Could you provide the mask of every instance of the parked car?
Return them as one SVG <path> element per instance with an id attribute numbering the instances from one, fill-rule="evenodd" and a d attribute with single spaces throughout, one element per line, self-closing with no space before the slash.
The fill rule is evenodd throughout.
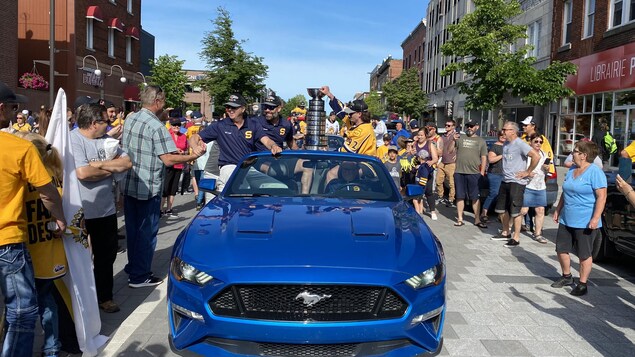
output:
<path id="1" fill-rule="evenodd" d="M 365 356 L 374 355 L 411 356 L 440 352 L 446 305 L 445 259 L 442 245 L 423 220 L 403 198 L 386 168 L 379 159 L 370 156 L 322 151 L 285 151 L 274 157 L 267 153 L 252 153 L 239 164 L 222 191 L 201 210 L 178 236 L 172 252 L 167 297 L 170 346 L 176 354 L 183 349 L 207 356 Z M 406 200 L 423 194 L 422 186 L 409 185 L 406 190 Z M 214 190 L 215 180 L 201 180 L 200 189 Z M 328 173 L 338 167 L 338 178 L 327 182 Z M 307 172 L 312 176 L 308 187 L 303 187 Z M 301 159 L 303 170 L 296 174 L 294 169 Z"/>
<path id="2" fill-rule="evenodd" d="M 567 155 L 571 153 L 573 149 L 575 143 L 585 138 L 584 134 L 562 133 L 561 131 L 560 136 L 560 155 Z"/>
<path id="3" fill-rule="evenodd" d="M 601 233 L 601 239 L 596 240 L 594 250 L 593 261 L 606 261 L 618 254 L 625 254 L 635 258 L 635 209 L 629 203 L 624 195 L 615 187 L 615 179 L 617 171 L 606 172 L 608 186 L 607 189 L 607 198 L 604 210 Z"/>

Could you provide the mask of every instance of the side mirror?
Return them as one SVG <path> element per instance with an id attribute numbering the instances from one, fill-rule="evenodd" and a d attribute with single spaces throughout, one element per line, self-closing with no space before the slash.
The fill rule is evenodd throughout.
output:
<path id="1" fill-rule="evenodd" d="M 407 198 L 412 198 L 417 196 L 421 196 L 424 194 L 424 190 L 423 186 L 415 184 L 408 184 L 406 187 L 406 192 L 405 194 Z"/>
<path id="2" fill-rule="evenodd" d="M 206 179 L 201 179 L 198 184 L 199 189 L 203 190 L 201 191 L 217 194 L 219 193 L 216 190 L 216 179 L 210 178 Z"/>

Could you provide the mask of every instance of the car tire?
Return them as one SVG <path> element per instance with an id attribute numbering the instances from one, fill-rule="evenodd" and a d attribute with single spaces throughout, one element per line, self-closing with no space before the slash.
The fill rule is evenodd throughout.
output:
<path id="1" fill-rule="evenodd" d="M 600 234 L 598 235 L 594 242 L 592 258 L 594 262 L 604 262 L 608 261 L 611 257 L 615 256 L 617 252 L 615 248 L 614 243 L 609 239 L 608 234 L 605 228 L 605 222 L 603 222 L 603 226 L 600 230 Z"/>

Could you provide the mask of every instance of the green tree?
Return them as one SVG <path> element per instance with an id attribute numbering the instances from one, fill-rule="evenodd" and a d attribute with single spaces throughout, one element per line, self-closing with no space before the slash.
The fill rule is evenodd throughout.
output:
<path id="1" fill-rule="evenodd" d="M 517 0 L 474 0 L 475 11 L 463 17 L 459 23 L 447 26 L 452 38 L 441 47 L 443 55 L 456 58 L 440 73 L 445 76 L 450 75 L 457 71 L 462 71 L 468 76 L 468 80 L 457 84 L 460 92 L 467 96 L 465 106 L 467 110 L 477 109 L 484 110 L 499 109 L 499 120 L 501 120 L 503 99 L 507 93 L 520 98 L 525 102 L 534 105 L 544 105 L 560 98 L 572 95 L 573 91 L 563 85 L 567 76 L 575 73 L 577 68 L 573 64 L 554 61 L 545 69 L 537 70 L 534 66 L 536 59 L 527 55 L 533 47 L 529 45 L 518 46 L 514 52 L 509 50 L 520 43 L 519 39 L 526 38 L 526 25 L 513 25 L 512 20 L 523 12 Z"/>
<path id="2" fill-rule="evenodd" d="M 391 82 L 386 83 L 382 88 L 387 100 L 388 109 L 394 112 L 419 118 L 426 109 L 427 102 L 427 98 L 420 86 L 418 78 L 418 73 L 416 68 L 410 68 L 402 73 L 398 78 Z"/>
<path id="3" fill-rule="evenodd" d="M 290 116 L 291 115 L 291 111 L 301 103 L 305 103 L 305 105 L 308 105 L 308 101 L 306 99 L 302 94 L 299 94 L 295 96 L 286 101 L 285 105 L 283 107 L 280 112 L 282 116 L 286 118 Z"/>
<path id="4" fill-rule="evenodd" d="M 202 42 L 203 48 L 199 55 L 206 64 L 208 71 L 205 78 L 201 81 L 202 85 L 214 98 L 216 104 L 217 112 L 220 113 L 222 106 L 218 105 L 228 98 L 231 93 L 241 93 L 249 102 L 258 99 L 264 88 L 264 81 L 267 76 L 268 67 L 263 64 L 263 59 L 246 52 L 242 47 L 244 40 L 236 40 L 232 28 L 232 22 L 229 12 L 221 7 L 217 7 L 217 18 L 212 21 L 214 28 L 211 32 L 207 32 Z"/>
<path id="5" fill-rule="evenodd" d="M 381 116 L 385 114 L 385 107 L 381 102 L 381 98 L 380 94 L 376 91 L 371 91 L 365 99 L 366 104 L 367 102 L 369 112 L 372 116 L 376 115 Z"/>
<path id="6" fill-rule="evenodd" d="M 183 99 L 185 94 L 185 88 L 187 81 L 187 77 L 182 68 L 184 61 L 178 60 L 176 56 L 171 56 L 166 54 L 155 60 L 150 60 L 151 72 L 151 79 L 150 84 L 155 85 L 159 85 L 163 90 L 166 96 L 166 107 L 177 108 L 181 108 Z"/>

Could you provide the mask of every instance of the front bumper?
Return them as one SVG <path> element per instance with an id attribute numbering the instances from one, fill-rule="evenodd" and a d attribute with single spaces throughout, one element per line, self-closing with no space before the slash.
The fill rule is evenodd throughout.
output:
<path id="1" fill-rule="evenodd" d="M 211 310 L 208 303 L 210 299 L 225 288 L 226 284 L 218 284 L 201 288 L 188 283 L 178 282 L 171 275 L 168 282 L 168 312 L 171 342 L 176 349 L 185 349 L 205 355 L 224 356 L 258 355 L 263 356 L 360 356 L 373 355 L 396 356 L 412 356 L 427 353 L 435 353 L 440 350 L 445 312 L 445 280 L 439 286 L 433 286 L 416 291 L 403 284 L 391 288 L 407 301 L 409 306 L 404 315 L 399 318 L 380 320 L 339 322 L 281 321 L 259 320 L 216 316 Z M 422 315 L 427 315 L 422 321 L 412 321 Z"/>

